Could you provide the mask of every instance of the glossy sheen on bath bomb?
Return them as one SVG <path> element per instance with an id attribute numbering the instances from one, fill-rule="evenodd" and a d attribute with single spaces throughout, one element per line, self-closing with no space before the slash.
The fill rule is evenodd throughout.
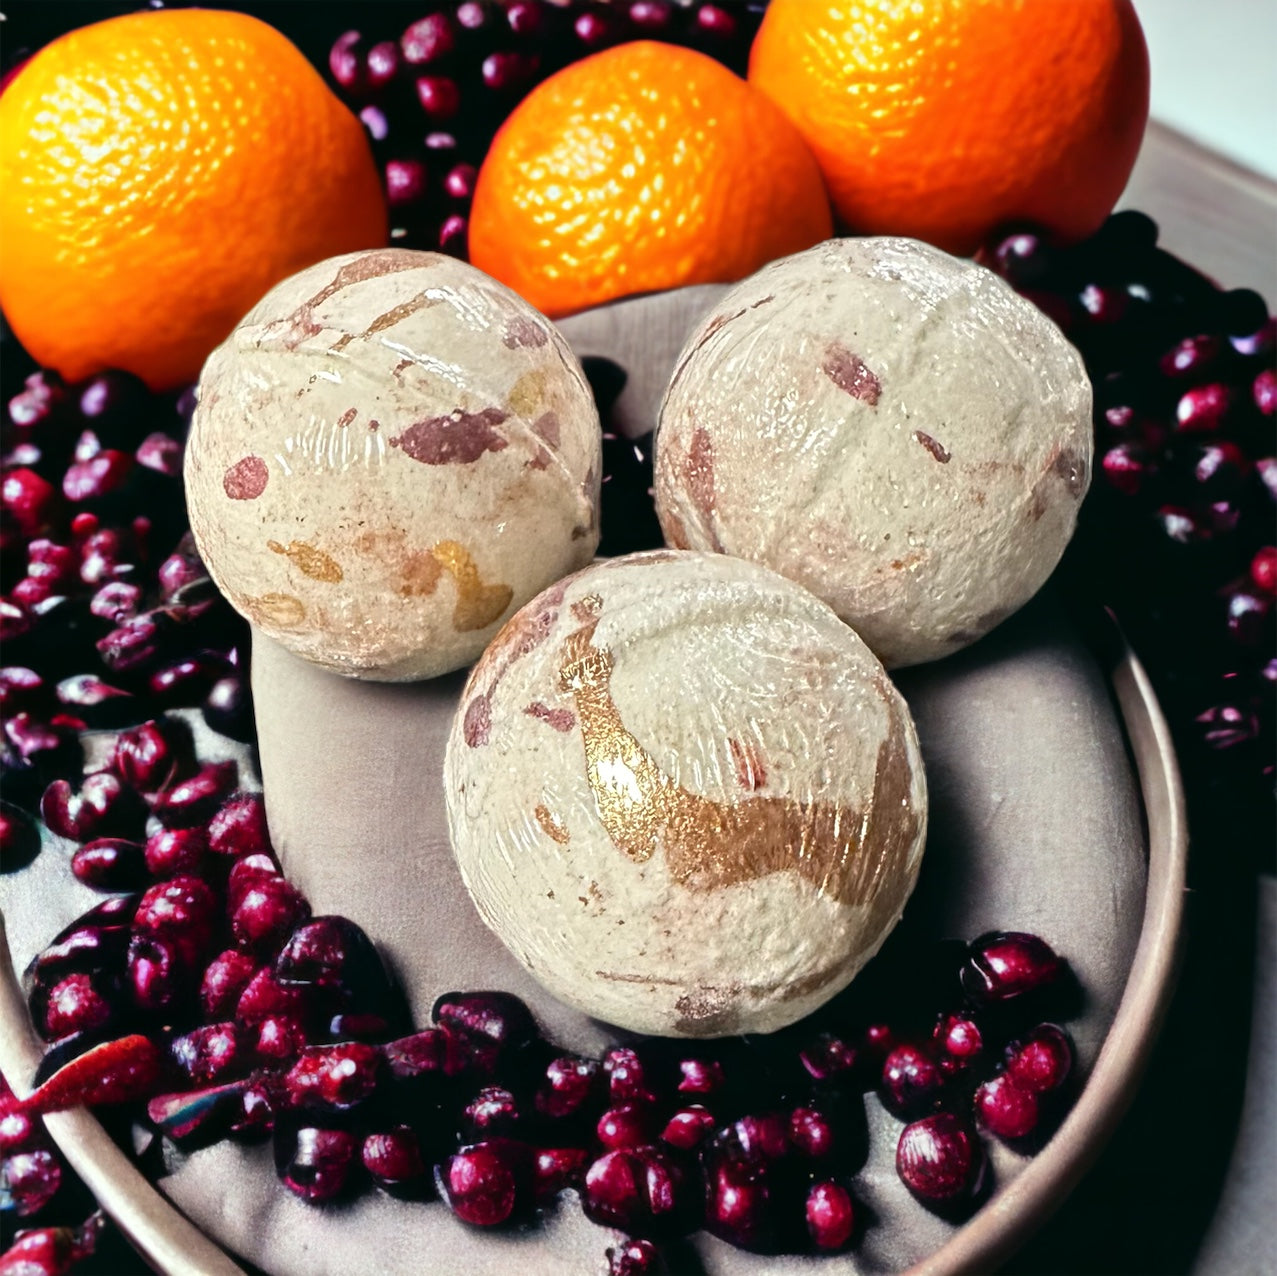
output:
<path id="1" fill-rule="evenodd" d="M 978 639 L 1029 600 L 1054 569 L 1070 537 L 1091 476 L 1091 390 L 1081 358 L 1054 324 L 989 270 L 908 238 L 836 239 L 767 266 L 725 295 L 684 347 L 662 406 L 656 444 L 656 502 L 666 543 L 758 561 L 801 583 L 829 603 L 891 668 L 943 657 Z"/>
<path id="2" fill-rule="evenodd" d="M 721 555 L 659 551 L 600 562 L 543 593 L 509 621 L 472 672 L 446 747 L 445 780 L 453 853 L 481 916 L 529 971 L 560 999 L 605 1022 L 649 1034 L 698 1037 L 775 1030 L 807 1014 L 845 986 L 893 928 L 916 881 L 926 832 L 926 786 L 910 712 L 878 661 L 850 629 L 809 592 L 763 568 Z"/>
<path id="3" fill-rule="evenodd" d="M 297 654 L 338 672 L 362 678 L 401 680 L 429 677 L 466 665 L 477 657 L 502 621 L 545 586 L 590 561 L 597 545 L 601 434 L 593 398 L 576 358 L 552 324 L 511 291 L 465 263 L 432 253 L 385 249 L 332 258 L 286 280 L 266 295 L 205 364 L 184 463 L 190 519 L 198 547 L 215 581 L 240 613 Z"/>

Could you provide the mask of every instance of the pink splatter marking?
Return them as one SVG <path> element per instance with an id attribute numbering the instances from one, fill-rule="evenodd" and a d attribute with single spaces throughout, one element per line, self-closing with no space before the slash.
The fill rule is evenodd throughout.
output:
<path id="1" fill-rule="evenodd" d="M 554 708 L 541 702 L 534 702 L 524 709 L 525 714 L 547 723 L 555 730 L 564 733 L 572 731 L 576 724 L 576 718 L 572 711 L 565 708 Z"/>
<path id="2" fill-rule="evenodd" d="M 223 478 L 224 491 L 229 498 L 235 500 L 250 500 L 258 498 L 264 492 L 269 480 L 269 471 L 265 461 L 257 456 L 251 455 L 243 458 L 227 469 Z"/>
<path id="3" fill-rule="evenodd" d="M 946 448 L 930 435 L 920 430 L 915 430 L 912 437 L 930 452 L 935 460 L 943 464 L 948 463 L 951 458 L 951 454 Z"/>
<path id="4" fill-rule="evenodd" d="M 482 694 L 475 697 L 467 707 L 463 721 L 463 737 L 468 747 L 475 748 L 488 744 L 491 722 L 490 702 L 487 696 Z"/>
<path id="5" fill-rule="evenodd" d="M 555 412 L 547 411 L 537 418 L 532 427 L 534 433 L 552 448 L 558 448 L 560 444 L 561 434 L 560 420 Z"/>
<path id="6" fill-rule="evenodd" d="M 357 415 L 357 410 L 353 407 L 348 409 L 338 418 L 337 423 L 338 427 L 348 427 L 355 419 Z"/>
<path id="7" fill-rule="evenodd" d="M 507 418 L 507 414 L 496 408 L 487 408 L 475 414 L 458 409 L 448 416 L 432 418 L 411 425 L 400 436 L 390 439 L 391 446 L 400 448 L 412 459 L 428 465 L 469 464 L 475 462 L 486 452 L 497 452 L 508 446 L 508 440 L 494 429 Z"/>
<path id="8" fill-rule="evenodd" d="M 872 407 L 877 405 L 881 392 L 881 384 L 878 378 L 867 366 L 861 358 L 838 341 L 827 347 L 822 369 L 838 388 Z"/>
<path id="9" fill-rule="evenodd" d="M 538 323 L 526 316 L 519 315 L 512 318 L 507 322 L 502 343 L 508 348 L 513 349 L 521 347 L 534 348 L 545 346 L 550 338 L 547 331 Z"/>

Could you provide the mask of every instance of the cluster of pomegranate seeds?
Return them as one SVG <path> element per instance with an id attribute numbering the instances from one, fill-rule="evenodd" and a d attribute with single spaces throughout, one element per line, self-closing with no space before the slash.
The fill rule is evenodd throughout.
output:
<path id="1" fill-rule="evenodd" d="M 749 48 L 762 16 L 764 3 L 677 3 L 672 0 L 633 0 L 609 3 L 575 0 L 565 5 L 538 0 L 467 0 L 427 9 L 404 27 L 346 31 L 332 44 L 327 65 L 334 88 L 364 123 L 381 171 L 390 211 L 392 243 L 466 257 L 469 206 L 478 170 L 495 133 L 515 105 L 539 82 L 569 63 L 629 40 L 655 39 L 701 50 L 744 75 Z"/>
<path id="2" fill-rule="evenodd" d="M 1200 809 L 1217 808 L 1255 854 L 1271 857 L 1274 758 L 1277 753 L 1277 558 L 1273 524 L 1277 501 L 1277 324 L 1259 295 L 1248 289 L 1223 290 L 1157 245 L 1157 226 L 1145 215 L 1129 210 L 1112 216 L 1097 236 L 1079 245 L 1060 248 L 1032 229 L 1013 232 L 988 246 L 981 258 L 1058 321 L 1084 358 L 1095 391 L 1096 475 L 1061 573 L 1063 581 L 1086 603 L 1102 602 L 1114 608 L 1151 675 L 1174 731 Z"/>

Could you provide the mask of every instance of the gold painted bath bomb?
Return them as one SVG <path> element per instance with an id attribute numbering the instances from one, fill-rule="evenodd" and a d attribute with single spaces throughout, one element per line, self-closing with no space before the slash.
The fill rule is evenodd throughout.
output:
<path id="1" fill-rule="evenodd" d="M 241 614 L 297 654 L 345 675 L 382 680 L 425 679 L 473 662 L 504 619 L 544 587 L 590 561 L 597 546 L 601 437 L 595 403 L 577 360 L 553 325 L 511 291 L 465 263 L 432 253 L 384 249 L 329 259 L 288 279 L 269 292 L 207 360 L 184 462 L 190 521 L 201 554 L 217 584 Z"/>
<path id="2" fill-rule="evenodd" d="M 943 657 L 977 640 L 1030 599 L 1054 569 L 1070 537 L 1091 476 L 1091 390 L 1081 358 L 1054 324 L 989 270 L 908 238 L 836 239 L 767 266 L 727 294 L 687 341 L 660 411 L 656 445 L 655 502 L 667 544 L 746 557 L 799 582 L 830 604 L 891 668 Z"/>
<path id="3" fill-rule="evenodd" d="M 446 747 L 445 782 L 453 853 L 481 916 L 529 971 L 559 999 L 605 1022 L 649 1034 L 698 1037 L 778 1029 L 815 1009 L 849 982 L 897 922 L 919 871 L 926 826 L 926 785 L 909 709 L 870 650 L 818 598 L 764 568 L 725 556 L 657 551 L 599 563 L 544 592 L 509 621 L 472 672 Z"/>

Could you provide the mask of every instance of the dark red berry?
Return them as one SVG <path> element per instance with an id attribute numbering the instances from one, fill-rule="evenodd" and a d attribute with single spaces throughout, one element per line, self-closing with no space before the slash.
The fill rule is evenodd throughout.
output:
<path id="1" fill-rule="evenodd" d="M 1003 1002 L 1049 986 L 1060 979 L 1065 969 L 1064 964 L 1049 945 L 1034 935 L 1015 932 L 991 932 L 970 943 L 968 958 L 961 971 L 962 986 L 967 995 L 982 1003 Z"/>
<path id="2" fill-rule="evenodd" d="M 814 1247 L 820 1252 L 836 1252 L 846 1247 L 855 1230 L 855 1212 L 853 1199 L 844 1185 L 832 1180 L 825 1180 L 813 1184 L 808 1191 L 805 1208 L 807 1231 Z"/>
<path id="3" fill-rule="evenodd" d="M 898 1144 L 896 1158 L 897 1173 L 910 1192 L 924 1205 L 942 1210 L 969 1203 L 981 1193 L 986 1173 L 987 1161 L 980 1140 L 971 1125 L 960 1117 L 948 1112 L 939 1112 L 913 1122 L 902 1131 Z"/>
<path id="4" fill-rule="evenodd" d="M 908 1117 L 919 1115 L 935 1105 L 944 1091 L 945 1077 L 932 1053 L 921 1045 L 906 1043 L 891 1050 L 883 1064 L 880 1093 L 885 1105 L 897 1115 Z"/>
<path id="5" fill-rule="evenodd" d="M 596 1129 L 597 1137 L 604 1147 L 611 1149 L 641 1146 L 650 1142 L 652 1135 L 652 1114 L 645 1104 L 627 1103 L 609 1109 L 600 1117 Z"/>
<path id="6" fill-rule="evenodd" d="M 712 1133 L 716 1124 L 713 1114 L 707 1109 L 698 1105 L 693 1105 L 676 1110 L 668 1120 L 660 1136 L 663 1142 L 682 1150 L 689 1150 L 699 1145 Z"/>
<path id="7" fill-rule="evenodd" d="M 1039 1120 L 1039 1104 L 1037 1094 L 1019 1083 L 1008 1073 L 1002 1073 L 985 1082 L 977 1088 L 974 1100 L 975 1112 L 982 1126 L 1000 1138 L 1015 1141 L 1026 1137 L 1036 1130 Z"/>
<path id="8" fill-rule="evenodd" d="M 1074 1053 L 1071 1039 L 1063 1029 L 1053 1024 L 1042 1024 L 1035 1028 L 1026 1036 L 1008 1046 L 1006 1054 L 1006 1074 L 1020 1087 L 1038 1093 L 1042 1093 L 1059 1089 L 1069 1079 L 1074 1063 Z"/>
<path id="9" fill-rule="evenodd" d="M 459 1152 L 444 1163 L 440 1176 L 441 1194 L 455 1215 L 464 1222 L 477 1226 L 492 1226 L 505 1222 L 514 1211 L 517 1195 L 517 1165 L 506 1143 L 484 1142 Z"/>
<path id="10" fill-rule="evenodd" d="M 694 1185 L 675 1156 L 657 1147 L 611 1150 L 593 1162 L 587 1170 L 582 1195 L 582 1209 L 591 1220 L 605 1226 L 612 1226 L 634 1234 L 654 1237 L 683 1235 L 694 1228 L 699 1220 L 700 1209 Z"/>

